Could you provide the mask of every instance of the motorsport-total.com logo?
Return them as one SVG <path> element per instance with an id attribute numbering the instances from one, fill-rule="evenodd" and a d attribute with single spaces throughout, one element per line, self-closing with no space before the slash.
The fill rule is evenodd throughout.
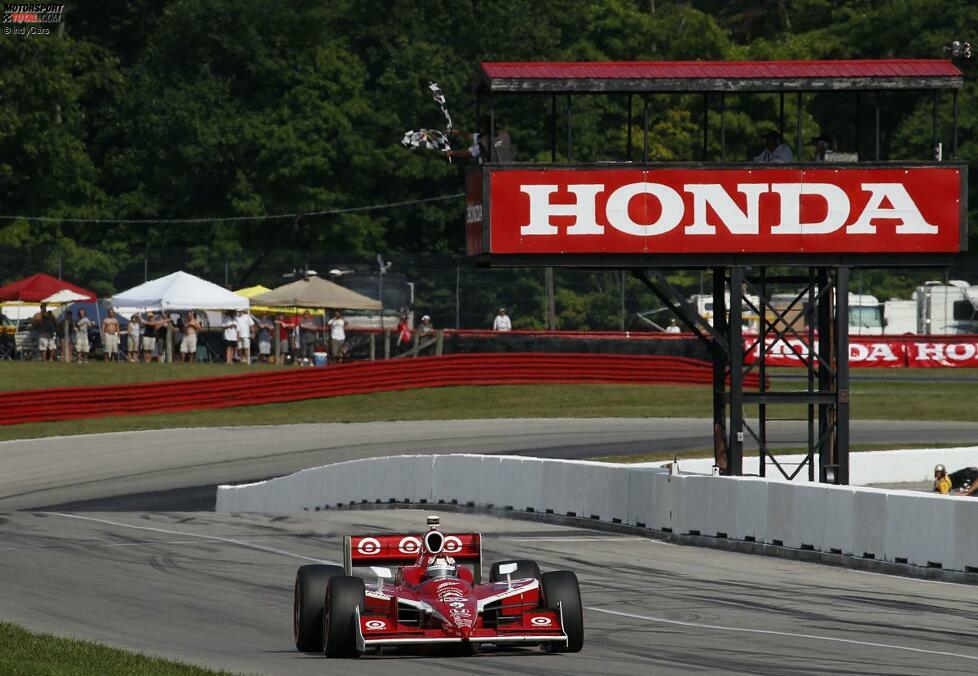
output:
<path id="1" fill-rule="evenodd" d="M 48 35 L 52 32 L 48 25 L 56 25 L 62 22 L 64 11 L 64 3 L 5 3 L 3 7 L 2 20 L 4 35 Z"/>

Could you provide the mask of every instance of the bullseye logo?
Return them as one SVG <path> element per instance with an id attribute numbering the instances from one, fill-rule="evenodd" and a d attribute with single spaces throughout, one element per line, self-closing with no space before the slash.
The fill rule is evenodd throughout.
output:
<path id="1" fill-rule="evenodd" d="M 378 554 L 381 549 L 380 543 L 377 539 L 368 537 L 360 540 L 357 545 L 357 550 L 361 555 L 370 556 Z"/>
<path id="2" fill-rule="evenodd" d="M 412 536 L 406 536 L 398 543 L 398 548 L 401 553 L 410 555 L 417 554 L 421 546 L 421 542 L 419 538 Z"/>
<path id="3" fill-rule="evenodd" d="M 365 627 L 370 630 L 380 630 L 386 628 L 386 622 L 382 620 L 369 620 L 365 622 Z"/>
<path id="4" fill-rule="evenodd" d="M 532 625 L 537 626 L 548 626 L 552 624 L 552 620 L 547 617 L 537 616 L 539 617 L 533 617 L 530 621 Z"/>
<path id="5" fill-rule="evenodd" d="M 463 547 L 461 540 L 455 536 L 446 536 L 444 539 L 443 547 L 442 551 L 449 554 L 454 554 L 460 552 Z"/>

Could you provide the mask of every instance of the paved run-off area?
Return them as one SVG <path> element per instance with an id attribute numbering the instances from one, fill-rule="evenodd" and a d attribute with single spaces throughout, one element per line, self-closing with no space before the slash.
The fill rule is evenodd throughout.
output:
<path id="1" fill-rule="evenodd" d="M 586 645 L 577 655 L 549 655 L 532 648 L 467 657 L 411 656 L 364 657 L 354 665 L 356 674 L 627 674 L 711 671 L 754 673 L 974 673 L 978 667 L 978 616 L 971 587 L 907 579 L 776 559 L 667 544 L 656 540 L 475 515 L 442 514 L 445 530 L 478 530 L 484 534 L 486 561 L 515 556 L 538 559 L 544 570 L 568 568 L 579 574 L 585 606 Z M 243 672 L 270 674 L 348 674 L 352 665 L 294 651 L 291 633 L 291 586 L 296 566 L 315 560 L 339 560 L 343 533 L 418 529 L 426 512 L 414 510 L 329 512 L 282 517 L 196 513 L 11 513 L 0 523 L 0 605 L 4 618 L 36 629 L 93 639 L 117 646 Z"/>

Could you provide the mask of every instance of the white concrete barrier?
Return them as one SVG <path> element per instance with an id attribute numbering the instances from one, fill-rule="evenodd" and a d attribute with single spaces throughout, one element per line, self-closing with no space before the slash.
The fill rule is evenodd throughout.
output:
<path id="1" fill-rule="evenodd" d="M 669 470 L 644 466 L 489 455 L 405 455 L 337 463 L 254 484 L 218 487 L 217 510 L 290 513 L 379 501 L 440 502 L 555 514 L 641 527 L 683 535 L 696 535 L 762 543 L 948 570 L 978 572 L 978 541 L 970 535 L 978 530 L 978 500 L 881 489 L 772 481 L 753 477 L 720 477 L 704 474 L 671 474 Z"/>

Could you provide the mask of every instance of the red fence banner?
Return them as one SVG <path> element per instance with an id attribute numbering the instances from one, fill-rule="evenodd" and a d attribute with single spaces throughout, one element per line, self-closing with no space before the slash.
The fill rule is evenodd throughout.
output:
<path id="1" fill-rule="evenodd" d="M 978 336 L 850 336 L 849 361 L 851 367 L 978 367 Z M 785 340 L 769 338 L 766 342 L 765 364 L 771 366 L 804 366 L 809 357 L 808 346 L 804 340 L 797 338 Z M 745 350 L 745 362 L 751 364 L 759 362 L 761 349 L 755 335 L 744 338 Z M 818 338 L 813 348 L 818 351 Z"/>
<path id="2" fill-rule="evenodd" d="M 969 339 L 956 342 L 928 342 L 919 338 L 906 343 L 908 365 L 912 367 L 978 367 L 978 340 L 973 336 Z"/>
<path id="3" fill-rule="evenodd" d="M 483 186 L 471 183 L 466 228 L 473 228 L 478 216 L 484 216 L 489 226 L 489 254 L 618 253 L 622 254 L 815 253 L 948 253 L 962 250 L 963 194 L 962 168 L 953 166 L 859 167 L 804 168 L 760 166 L 747 168 L 555 168 L 551 169 L 489 168 L 489 200 L 478 214 L 473 210 Z M 466 238 L 475 243 L 474 231 Z"/>

